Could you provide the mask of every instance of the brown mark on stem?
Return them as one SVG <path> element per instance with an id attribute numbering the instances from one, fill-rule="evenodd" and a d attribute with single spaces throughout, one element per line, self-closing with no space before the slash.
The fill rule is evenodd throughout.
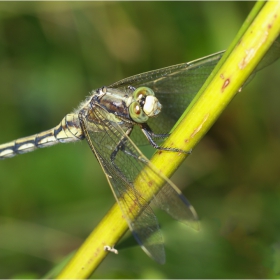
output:
<path id="1" fill-rule="evenodd" d="M 251 48 L 251 49 L 245 51 L 246 54 L 245 55 L 239 63 L 238 65 L 241 70 L 244 69 L 255 55 L 256 51 L 255 48 Z"/>
<path id="2" fill-rule="evenodd" d="M 201 129 L 203 125 L 207 120 L 210 114 L 208 113 L 203 119 L 201 124 L 197 127 L 191 135 L 191 138 L 193 138 Z"/>
<path id="3" fill-rule="evenodd" d="M 221 91 L 223 92 L 226 87 L 230 84 L 230 79 L 228 78 L 224 81 Z"/>

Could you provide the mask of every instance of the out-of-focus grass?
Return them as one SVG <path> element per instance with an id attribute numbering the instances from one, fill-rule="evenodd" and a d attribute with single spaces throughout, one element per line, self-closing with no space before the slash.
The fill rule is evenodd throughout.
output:
<path id="1" fill-rule="evenodd" d="M 0 143 L 36 133 L 55 126 L 64 116 L 79 104 L 91 90 L 134 74 L 191 60 L 227 48 L 254 3 L 230 2 L 118 2 L 114 3 L 90 2 L 18 2 L 14 3 L 0 3 Z M 138 246 L 120 250 L 118 255 L 109 255 L 96 272 L 95 278 L 261 278 L 277 277 L 279 271 L 279 184 L 280 133 L 279 126 L 279 62 L 259 73 L 256 77 L 234 100 L 204 139 L 174 176 L 173 180 L 184 192 L 195 207 L 201 219 L 202 231 L 195 233 L 162 214 L 158 213 L 166 241 L 167 263 L 163 266 L 156 264 L 144 254 Z M 40 277 L 81 243 L 114 202 L 110 189 L 98 164 L 86 143 L 59 145 L 0 162 L 0 278 L 23 277 Z M 145 148 L 148 153 L 152 150 Z"/>

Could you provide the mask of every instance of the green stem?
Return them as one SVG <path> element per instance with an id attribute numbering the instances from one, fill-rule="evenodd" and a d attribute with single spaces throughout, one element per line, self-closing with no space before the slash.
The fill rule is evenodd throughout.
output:
<path id="1" fill-rule="evenodd" d="M 242 38 L 235 42 L 235 47 L 226 60 L 219 68 L 206 89 L 202 88 L 201 94 L 184 116 L 171 135 L 164 144 L 164 146 L 173 147 L 175 142 L 177 148 L 184 150 L 191 150 L 200 140 L 210 128 L 237 92 L 242 86 L 271 45 L 278 36 L 280 31 L 280 2 L 268 2 L 262 7 L 262 3 L 258 3 L 253 10 L 253 16 L 248 22 L 252 22 L 250 26 L 246 31 L 242 30 Z M 114 246 L 126 231 L 128 227 L 117 204 L 116 203 L 90 235 L 79 249 L 73 258 L 58 276 L 58 278 L 78 278 L 82 279 L 90 276 L 107 254 L 104 250 L 104 245 Z M 162 151 L 156 153 L 151 160 L 152 164 L 163 172 L 165 176 L 170 177 L 185 158 L 186 155 Z M 255 16 L 260 7 L 262 8 L 256 17 Z"/>

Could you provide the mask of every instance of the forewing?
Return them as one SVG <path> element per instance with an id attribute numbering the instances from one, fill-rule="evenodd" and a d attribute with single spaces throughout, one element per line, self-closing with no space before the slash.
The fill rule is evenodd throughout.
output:
<path id="1" fill-rule="evenodd" d="M 149 125 L 155 133 L 168 133 L 191 102 L 214 68 L 222 56 L 224 52 L 220 52 L 191 62 L 179 64 L 164 68 L 136 75 L 122 80 L 109 86 L 110 87 L 120 88 L 124 90 L 129 86 L 138 87 L 143 86 L 150 87 L 155 93 L 161 104 L 163 105 L 161 113 L 156 118 L 150 118 L 148 122 Z M 143 140 L 136 140 L 142 144 Z"/>
<path id="2" fill-rule="evenodd" d="M 136 87 L 145 86 L 150 87 L 155 93 L 160 102 L 163 106 L 161 113 L 156 118 L 151 118 L 148 122 L 149 125 L 155 133 L 168 133 L 191 102 L 215 67 L 224 53 L 222 50 L 221 52 L 210 55 L 193 61 L 155 70 L 129 77 L 113 84 L 109 87 L 123 88 L 124 89 L 130 86 Z M 267 53 L 261 61 L 245 84 L 252 80 L 256 72 L 276 61 L 280 56 L 280 45 L 279 41 L 275 41 Z M 134 131 L 131 137 L 136 139 L 137 143 L 142 144 L 147 143 L 143 136 L 138 132 Z"/>
<path id="3" fill-rule="evenodd" d="M 112 116 L 97 104 L 93 109 L 91 115 L 94 114 L 98 124 L 88 120 L 87 116 L 83 116 L 82 120 L 84 127 L 87 132 L 85 134 L 92 149 L 99 161 L 106 175 L 115 197 L 134 236 L 145 252 L 159 263 L 164 263 L 165 259 L 163 240 L 156 217 L 153 212 L 147 199 L 143 199 L 148 197 L 153 198 L 151 187 L 155 182 L 164 181 L 165 185 L 162 191 L 159 192 L 155 203 L 161 208 L 165 210 L 172 216 L 184 222 L 188 221 L 192 222 L 198 220 L 195 211 L 170 180 L 163 176 L 144 156 L 116 122 L 112 121 Z M 112 164 L 112 154 L 120 142 L 122 147 L 116 154 Z M 141 184 L 141 189 L 136 189 L 134 183 L 136 181 Z M 172 204 L 169 203 L 169 198 L 172 198 Z"/>

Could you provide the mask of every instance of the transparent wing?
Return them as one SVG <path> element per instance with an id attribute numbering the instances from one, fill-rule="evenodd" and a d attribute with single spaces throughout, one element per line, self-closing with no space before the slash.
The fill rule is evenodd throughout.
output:
<path id="1" fill-rule="evenodd" d="M 151 118 L 148 122 L 149 125 L 155 133 L 168 133 L 191 102 L 218 62 L 221 58 L 224 52 L 224 51 L 190 62 L 180 64 L 136 75 L 122 80 L 109 86 L 109 87 L 120 88 L 124 90 L 129 86 L 138 87 L 143 86 L 150 87 L 155 93 L 161 104 L 163 105 L 161 113 L 155 118 Z M 146 141 L 137 133 L 136 142 L 141 144 L 146 143 Z M 131 137 L 135 139 L 133 134 L 137 131 L 134 131 Z"/>
<path id="2" fill-rule="evenodd" d="M 138 87 L 143 86 L 150 87 L 155 93 L 160 102 L 163 106 L 162 111 L 156 118 L 151 118 L 148 122 L 149 125 L 155 133 L 168 133 L 191 102 L 202 86 L 224 53 L 222 50 L 221 52 L 210 55 L 193 61 L 155 70 L 129 77 L 113 84 L 108 87 L 122 88 L 124 89 L 128 86 Z M 272 46 L 256 68 L 246 83 L 252 80 L 256 72 L 276 61 L 280 56 L 280 45 L 279 41 L 275 41 Z M 135 130 L 132 134 L 130 138 L 135 139 L 136 143 L 142 144 L 147 143 L 143 136 Z"/>
<path id="3" fill-rule="evenodd" d="M 156 196 L 154 200 L 159 207 L 167 212 L 174 218 L 188 224 L 194 225 L 197 221 L 197 216 L 195 210 L 172 182 L 161 174 L 144 156 L 125 133 L 123 129 L 116 123 L 112 121 L 112 116 L 105 110 L 96 104 L 91 111 L 90 119 L 86 116 L 82 116 L 82 124 L 86 132 L 85 134 L 90 146 L 100 163 L 106 175 L 112 190 L 132 233 L 145 252 L 159 263 L 165 263 L 165 256 L 163 242 L 163 238 L 159 229 L 159 225 L 156 217 L 148 202 L 144 197 L 152 197 L 150 189 L 152 184 L 159 181 L 165 181 L 165 186 Z M 137 180 L 141 185 L 141 190 L 136 189 L 134 183 Z M 120 149 L 115 153 L 117 146 Z M 91 121 L 94 117 L 95 122 Z"/>

